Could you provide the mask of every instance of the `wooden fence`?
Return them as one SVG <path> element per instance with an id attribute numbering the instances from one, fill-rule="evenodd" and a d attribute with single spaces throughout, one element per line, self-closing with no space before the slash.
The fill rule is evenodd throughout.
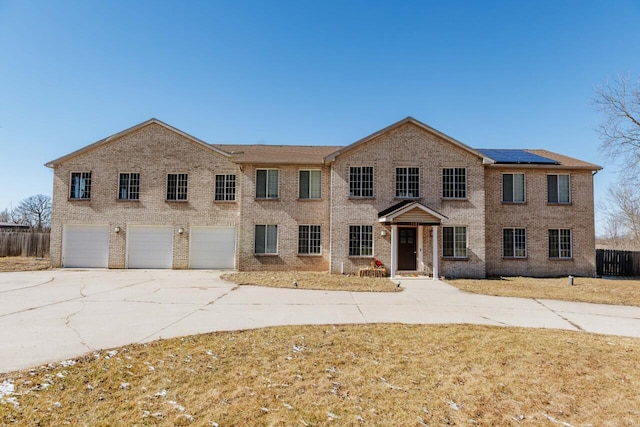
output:
<path id="1" fill-rule="evenodd" d="M 613 276 L 640 276 L 640 252 L 599 249 L 596 252 L 596 267 L 598 275 Z"/>
<path id="2" fill-rule="evenodd" d="M 44 258 L 49 256 L 50 233 L 9 232 L 0 232 L 0 257 L 14 256 L 35 257 Z"/>

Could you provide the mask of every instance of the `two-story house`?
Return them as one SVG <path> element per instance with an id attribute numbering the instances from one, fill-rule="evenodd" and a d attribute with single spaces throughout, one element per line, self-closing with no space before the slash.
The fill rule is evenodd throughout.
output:
<path id="1" fill-rule="evenodd" d="M 350 274 L 378 259 L 393 275 L 402 270 L 440 277 L 483 277 L 487 275 L 593 275 L 595 271 L 593 176 L 601 167 L 544 150 L 497 150 L 472 148 L 410 117 L 347 146 L 211 145 L 153 118 L 46 164 L 54 170 L 54 182 L 51 257 L 54 266 L 120 268 L 235 268 L 239 270 L 315 270 Z"/>

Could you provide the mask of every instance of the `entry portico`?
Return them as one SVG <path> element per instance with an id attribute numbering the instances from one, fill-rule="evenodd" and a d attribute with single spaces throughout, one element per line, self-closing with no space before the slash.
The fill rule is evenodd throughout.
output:
<path id="1" fill-rule="evenodd" d="M 405 200 L 378 213 L 380 223 L 391 228 L 391 261 L 390 272 L 391 278 L 395 278 L 397 271 L 407 270 L 426 273 L 423 255 L 425 237 L 424 228 L 430 225 L 432 238 L 432 273 L 434 281 L 439 279 L 438 262 L 439 258 L 438 245 L 438 239 L 439 227 L 443 221 L 447 220 L 447 217 L 432 209 L 416 201 Z"/>

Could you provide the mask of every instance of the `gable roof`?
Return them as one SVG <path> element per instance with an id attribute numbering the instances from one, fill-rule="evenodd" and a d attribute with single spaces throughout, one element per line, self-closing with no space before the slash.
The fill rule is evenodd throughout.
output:
<path id="1" fill-rule="evenodd" d="M 120 138 L 136 131 L 152 124 L 156 124 L 162 126 L 170 131 L 180 135 L 209 150 L 212 150 L 226 157 L 230 157 L 229 153 L 227 153 L 215 147 L 210 145 L 203 141 L 176 128 L 169 125 L 155 118 L 151 118 L 151 119 L 136 125 L 86 146 L 82 148 L 45 164 L 45 166 L 52 168 L 72 158 L 108 144 Z"/>
<path id="2" fill-rule="evenodd" d="M 445 134 L 417 120 L 410 116 L 355 142 L 332 153 L 324 158 L 328 161 L 333 161 L 339 156 L 360 146 L 374 139 L 406 124 L 410 123 L 418 127 L 427 132 L 437 136 L 457 147 L 483 160 L 483 163 L 493 163 L 493 160 L 487 157 L 480 152 Z"/>
<path id="3" fill-rule="evenodd" d="M 403 215 L 413 211 L 413 215 L 411 215 L 411 222 L 435 224 L 448 219 L 446 216 L 416 201 L 405 200 L 386 209 L 378 213 L 379 222 L 386 223 L 392 223 L 399 219 Z"/>
<path id="4" fill-rule="evenodd" d="M 274 164 L 321 165 L 325 163 L 324 158 L 342 147 L 336 146 L 306 146 L 284 145 L 243 145 L 221 144 L 216 144 L 212 146 L 230 154 L 234 162 L 241 164 Z"/>

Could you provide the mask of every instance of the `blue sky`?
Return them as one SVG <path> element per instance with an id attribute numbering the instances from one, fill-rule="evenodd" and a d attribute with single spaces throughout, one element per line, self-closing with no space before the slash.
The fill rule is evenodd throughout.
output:
<path id="1" fill-rule="evenodd" d="M 51 194 L 52 172 L 42 164 L 152 117 L 157 118 L 210 143 L 243 143 L 347 145 L 409 115 L 476 148 L 543 148 L 606 166 L 595 178 L 597 201 L 615 179 L 616 167 L 602 158 L 595 129 L 603 117 L 592 106 L 594 88 L 621 73 L 640 79 L 640 1 L 630 1 L 304 1 L 0 1 L 0 211 L 33 194 Z"/>

